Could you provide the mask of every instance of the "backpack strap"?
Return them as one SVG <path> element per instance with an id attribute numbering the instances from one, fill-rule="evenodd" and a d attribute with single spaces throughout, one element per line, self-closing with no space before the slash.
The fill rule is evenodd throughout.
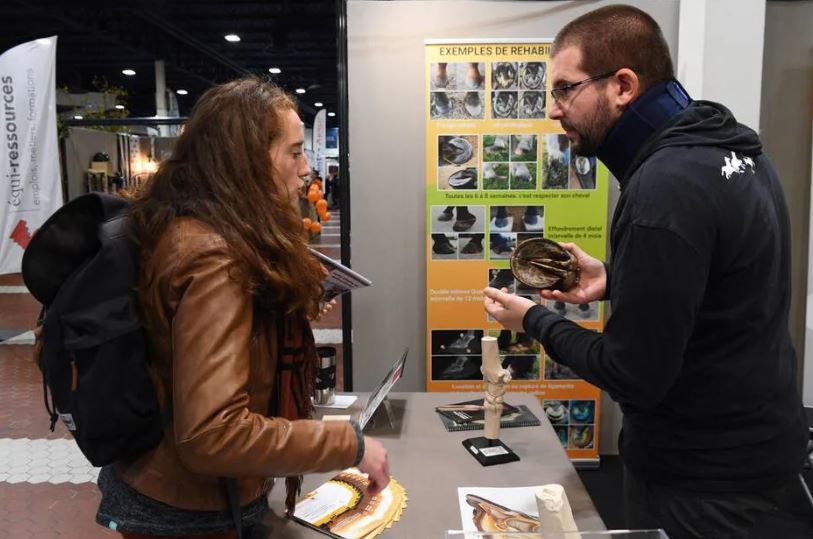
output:
<path id="1" fill-rule="evenodd" d="M 55 406 L 53 402 L 53 397 L 47 384 L 47 362 L 43 361 L 43 343 L 44 335 L 43 326 L 45 322 L 46 312 L 46 307 L 43 305 L 38 316 L 35 326 L 34 333 L 35 339 L 33 357 L 34 361 L 43 373 L 43 392 L 45 408 L 49 415 L 50 423 L 50 431 L 54 432 L 56 423 L 58 416 L 55 411 Z M 49 403 L 49 395 L 52 397 Z"/>

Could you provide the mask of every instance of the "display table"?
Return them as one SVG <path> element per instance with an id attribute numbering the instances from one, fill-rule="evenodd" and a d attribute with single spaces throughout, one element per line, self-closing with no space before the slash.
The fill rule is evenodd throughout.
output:
<path id="1" fill-rule="evenodd" d="M 506 395 L 506 401 L 513 405 L 525 404 L 541 421 L 541 426 L 501 429 L 500 438 L 522 459 L 517 462 L 483 468 L 461 445 L 464 439 L 482 435 L 482 431 L 447 432 L 434 410 L 435 406 L 482 398 L 483 393 L 390 393 L 389 405 L 394 421 L 392 428 L 382 415 L 376 415 L 374 424 L 368 425 L 365 434 L 380 440 L 387 449 L 391 474 L 406 488 L 408 502 L 401 519 L 381 536 L 387 538 L 443 538 L 446 530 L 462 529 L 457 490 L 461 486 L 500 487 L 532 486 L 558 482 L 565 487 L 579 530 L 594 531 L 606 529 L 583 485 L 548 421 L 538 400 L 531 394 L 511 393 Z M 284 482 L 278 481 L 270 497 L 271 510 L 258 531 L 257 537 L 290 538 L 326 537 L 321 533 L 284 518 Z M 302 493 L 306 494 L 334 476 L 335 472 L 305 476 Z M 326 414 L 347 414 L 347 410 L 327 410 Z M 356 404 L 363 402 L 366 395 L 361 394 Z"/>

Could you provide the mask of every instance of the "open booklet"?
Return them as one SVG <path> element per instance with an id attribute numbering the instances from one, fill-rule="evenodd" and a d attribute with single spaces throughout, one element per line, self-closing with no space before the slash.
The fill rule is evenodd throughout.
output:
<path id="1" fill-rule="evenodd" d="M 328 273 L 323 282 L 324 292 L 323 300 L 328 301 L 340 295 L 355 289 L 369 286 L 373 283 L 368 279 L 360 274 L 319 252 L 310 247 L 310 252 L 318 259 L 326 269 Z"/>
<path id="2" fill-rule="evenodd" d="M 333 537 L 348 539 L 368 539 L 374 537 L 399 520 L 407 501 L 406 490 L 395 478 L 391 478 L 390 482 L 384 490 L 374 496 L 370 496 L 367 491 L 369 481 L 366 474 L 361 473 L 357 468 L 350 468 L 340 473 L 305 496 L 297 502 L 292 519 Z"/>
<path id="3" fill-rule="evenodd" d="M 537 533 L 544 537 L 546 532 L 553 532 L 551 536 L 566 539 L 576 539 L 580 537 L 569 502 L 562 486 L 557 484 L 550 484 L 538 486 L 501 488 L 489 487 L 458 487 L 458 499 L 463 527 L 463 531 L 478 532 L 501 532 L 499 537 L 507 539 L 517 537 L 505 532 L 530 533 Z"/>

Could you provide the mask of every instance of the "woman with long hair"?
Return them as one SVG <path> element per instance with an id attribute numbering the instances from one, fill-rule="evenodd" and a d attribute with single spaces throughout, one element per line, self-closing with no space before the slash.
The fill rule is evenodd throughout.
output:
<path id="1" fill-rule="evenodd" d="M 237 478 L 242 525 L 251 528 L 267 507 L 266 496 L 276 477 L 286 477 L 286 506 L 290 512 L 300 489 L 302 474 L 335 470 L 355 465 L 369 475 L 373 493 L 385 487 L 389 479 L 386 450 L 375 440 L 363 436 L 355 423 L 309 420 L 316 355 L 309 320 L 319 315 L 324 270 L 306 248 L 297 203 L 302 177 L 310 171 L 303 150 L 303 131 L 294 99 L 273 84 L 251 76 L 215 87 L 200 97 L 172 153 L 133 204 L 130 223 L 142 257 L 138 293 L 150 349 L 150 371 L 162 407 L 168 418 L 160 444 L 134 460 L 102 468 L 98 482 L 102 498 L 96 521 L 129 537 L 235 537 L 235 524 L 229 509 L 223 478 Z"/>

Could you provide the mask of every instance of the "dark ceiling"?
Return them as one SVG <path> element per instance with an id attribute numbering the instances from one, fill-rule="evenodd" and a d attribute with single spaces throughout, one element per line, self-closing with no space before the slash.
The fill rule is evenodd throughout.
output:
<path id="1" fill-rule="evenodd" d="M 303 119 L 310 125 L 316 110 L 313 102 L 322 102 L 329 111 L 337 112 L 338 88 L 335 0 L 252 1 L 248 0 L 134 0 L 129 2 L 110 0 L 2 0 L 3 30 L 0 34 L 0 53 L 20 43 L 58 34 L 57 63 L 57 85 L 76 93 L 98 91 L 93 79 L 106 78 L 109 85 L 121 87 L 127 92 L 126 105 L 130 116 L 155 116 L 155 59 L 165 60 L 166 87 L 173 90 L 186 89 L 189 95 L 177 95 L 181 115 L 187 115 L 198 96 L 210 86 L 247 74 L 267 76 L 291 92 L 304 87 L 308 93 L 299 96 Z M 224 39 L 225 34 L 237 34 L 242 40 L 232 44 Z M 269 73 L 269 67 L 279 67 L 283 72 L 275 76 Z M 136 76 L 124 76 L 122 69 L 135 69 Z M 337 125 L 336 117 L 328 119 L 328 125 Z"/>

